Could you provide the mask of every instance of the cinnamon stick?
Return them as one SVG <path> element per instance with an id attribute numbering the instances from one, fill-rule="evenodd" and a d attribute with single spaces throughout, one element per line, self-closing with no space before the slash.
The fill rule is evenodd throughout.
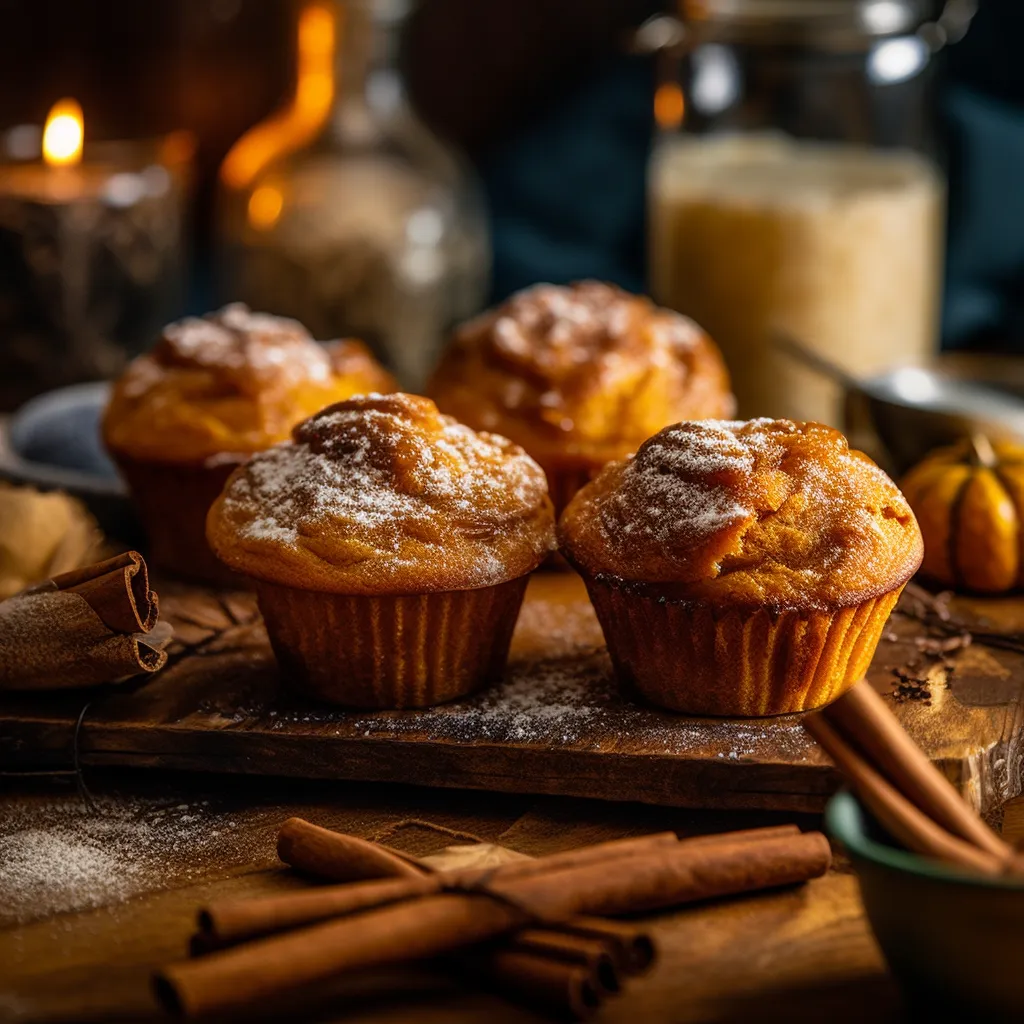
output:
<path id="1" fill-rule="evenodd" d="M 516 878 L 592 863 L 605 863 L 638 853 L 679 844 L 674 833 L 670 832 L 597 844 L 531 860 L 515 861 L 497 868 L 433 874 L 335 886 L 252 899 L 222 901 L 212 904 L 199 913 L 199 928 L 221 944 L 271 933 L 389 903 L 437 892 L 446 886 L 475 884 L 482 879 Z M 326 839 L 316 835 L 316 845 L 295 843 L 287 851 L 298 862 L 291 865 L 299 867 L 315 862 L 323 870 Z M 334 852 L 340 854 L 351 849 L 348 843 L 333 843 Z M 313 834 L 292 825 L 292 836 Z"/>
<path id="2" fill-rule="evenodd" d="M 339 882 L 359 881 L 387 877 L 421 877 L 429 870 L 417 863 L 415 859 L 389 847 L 353 836 L 326 829 L 294 816 L 283 823 L 278 833 L 277 852 L 281 860 L 304 873 Z"/>
<path id="3" fill-rule="evenodd" d="M 471 954 L 456 958 L 455 971 L 473 981 L 483 980 L 485 987 L 493 989 L 508 999 L 540 1012 L 580 1020 L 591 1019 L 600 1008 L 604 994 L 616 991 L 618 983 L 610 960 L 602 961 L 600 966 L 564 962 L 531 952 L 512 949 L 497 949 L 484 954 Z"/>
<path id="4" fill-rule="evenodd" d="M 150 590 L 147 566 L 142 556 L 136 551 L 128 551 L 95 564 L 68 571 L 33 589 L 33 592 L 55 591 L 73 593 L 83 598 L 111 631 L 127 633 L 148 632 L 155 626 L 159 615 L 159 601 L 156 593 Z"/>
<path id="5" fill-rule="evenodd" d="M 216 944 L 227 944 L 361 911 L 436 893 L 443 887 L 438 876 L 424 876 L 420 878 L 396 878 L 323 887 L 250 899 L 232 899 L 215 902 L 199 911 L 198 922 L 200 932 L 210 936 Z"/>
<path id="6" fill-rule="evenodd" d="M 511 936 L 503 947 L 499 947 L 495 952 L 513 951 L 570 965 L 586 967 L 591 973 L 593 983 L 598 990 L 606 994 L 612 994 L 620 990 L 619 976 L 621 960 L 613 950 L 611 944 L 603 937 L 582 934 L 571 929 L 545 928 L 525 928 Z"/>
<path id="7" fill-rule="evenodd" d="M 647 972 L 655 963 L 656 953 L 654 943 L 644 929 L 627 923 L 598 918 L 577 916 L 555 926 L 524 928 L 514 934 L 507 942 L 507 948 L 530 952 L 569 964 L 584 964 L 591 968 L 609 958 L 616 976 L 637 976 Z M 245 942 L 245 937 L 227 940 L 209 932 L 197 931 L 189 940 L 189 956 L 199 957 Z M 608 988 L 604 983 L 599 988 Z"/>
<path id="8" fill-rule="evenodd" d="M 440 955 L 533 924 L 580 914 L 611 915 L 660 909 L 688 902 L 800 882 L 823 874 L 831 863 L 828 841 L 818 832 L 752 842 L 691 847 L 677 843 L 621 858 L 612 871 L 604 861 L 516 878 L 493 879 L 486 894 L 445 892 L 392 904 L 256 941 L 200 959 L 171 965 L 157 974 L 154 984 L 159 999 L 171 1011 L 184 1015 L 243 1008 L 278 992 L 351 971 Z"/>
<path id="9" fill-rule="evenodd" d="M 670 832 L 606 842 L 533 859 L 513 862 L 496 868 L 453 873 L 412 876 L 247 899 L 232 899 L 215 902 L 199 912 L 199 928 L 213 948 L 394 902 L 439 891 L 445 885 L 473 885 L 485 876 L 491 879 L 525 877 L 540 872 L 610 860 L 650 849 L 679 845 L 712 847 L 725 843 L 739 843 L 800 833 L 795 824 L 692 838 L 680 841 Z M 348 859 L 356 847 L 351 837 L 335 833 L 297 818 L 288 820 L 288 842 L 278 847 L 279 854 L 293 867 L 324 877 L 348 876 L 353 872 Z M 377 864 L 387 867 L 383 858 Z"/>
<path id="10" fill-rule="evenodd" d="M 1012 848 L 998 836 L 962 798 L 947 778 L 943 776 L 906 732 L 878 694 L 866 681 L 862 681 L 822 712 L 833 727 L 852 745 L 860 750 L 903 795 L 949 832 L 997 857 L 1006 858 L 1012 854 Z"/>
<path id="11" fill-rule="evenodd" d="M 619 974 L 634 975 L 645 972 L 654 963 L 655 951 L 650 936 L 635 926 L 581 917 L 562 927 L 523 929 L 504 944 L 482 953 L 456 959 L 455 971 L 487 979 L 491 987 L 524 1005 L 578 1019 L 588 1018 L 600 1003 L 598 996 L 619 991 Z M 301 864 L 304 872 L 339 881 L 386 876 L 430 873 L 432 869 L 407 856 L 357 838 L 323 829 L 297 817 L 284 822 L 279 833 L 278 854 L 287 864 Z M 758 829 L 732 834 L 734 838 L 760 838 L 767 834 L 792 834 L 797 826 L 784 826 L 773 829 Z M 197 934 L 190 947 L 193 957 L 216 949 L 214 936 Z M 692 841 L 716 840 L 716 836 L 703 836 Z"/>
<path id="12" fill-rule="evenodd" d="M 894 787 L 836 732 L 821 714 L 805 718 L 805 727 L 830 756 L 852 787 L 887 831 L 910 850 L 964 868 L 988 874 L 1001 873 L 1004 860 L 951 834 L 930 818 Z"/>
<path id="13" fill-rule="evenodd" d="M 430 867 L 395 849 L 323 828 L 298 817 L 285 820 L 279 831 L 277 850 L 279 858 L 292 867 L 305 873 L 338 882 L 394 876 L 410 877 L 432 872 Z M 794 823 L 720 833 L 705 834 L 678 839 L 672 831 L 611 841 L 516 863 L 516 871 L 528 873 L 533 870 L 528 864 L 558 864 L 561 857 L 567 862 L 581 863 L 592 856 L 599 860 L 617 849 L 630 850 L 648 845 L 654 846 L 682 842 L 690 844 L 709 844 L 763 839 L 771 837 L 798 834 L 799 828 Z M 511 868 L 510 864 L 500 866 L 503 872 Z"/>
<path id="14" fill-rule="evenodd" d="M 508 896 L 538 916 L 562 917 L 579 914 L 609 916 L 644 912 L 725 895 L 793 884 L 824 875 L 831 863 L 829 841 L 818 831 L 754 842 L 746 841 L 691 845 L 685 843 L 625 859 L 612 872 L 602 863 L 513 879 L 496 879 L 486 888 L 499 897 Z"/>
<path id="15" fill-rule="evenodd" d="M 765 839 L 796 835 L 800 833 L 800 827 L 792 823 L 772 826 L 766 826 L 723 833 L 711 833 L 681 838 L 679 841 L 688 845 L 732 843 L 747 841 L 759 841 Z"/>
<path id="16" fill-rule="evenodd" d="M 645 930 L 629 923 L 594 917 L 576 915 L 556 927 L 541 929 L 530 928 L 519 930 L 511 943 L 528 945 L 538 937 L 544 942 L 550 942 L 553 935 L 564 934 L 575 935 L 600 941 L 611 955 L 619 973 L 625 976 L 636 976 L 647 972 L 655 964 L 656 952 L 654 944 Z"/>
<path id="17" fill-rule="evenodd" d="M 353 837 L 321 828 L 299 818 L 292 818 L 286 822 L 279 837 L 278 854 L 284 862 L 299 870 L 337 881 L 347 880 L 352 871 L 351 858 L 354 848 Z M 644 849 L 675 844 L 679 841 L 672 831 L 608 841 L 557 853 L 541 858 L 533 858 L 501 865 L 497 868 L 474 869 L 477 876 L 500 874 L 505 877 L 528 874 L 553 867 L 582 864 Z M 426 866 L 417 865 L 420 869 L 417 874 L 433 873 Z M 280 841 L 286 825 L 287 829 L 286 842 Z M 468 878 L 471 873 L 463 872 L 459 877 Z M 385 862 L 380 859 L 379 864 L 384 868 Z M 400 854 L 407 861 L 415 861 Z"/>

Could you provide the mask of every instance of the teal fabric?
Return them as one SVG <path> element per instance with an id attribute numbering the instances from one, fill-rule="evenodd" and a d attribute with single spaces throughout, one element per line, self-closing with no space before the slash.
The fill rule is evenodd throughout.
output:
<path id="1" fill-rule="evenodd" d="M 950 140 L 950 200 L 946 283 L 943 324 L 944 341 L 948 347 L 1024 348 L 1024 139 L 1024 108 L 966 87 L 953 86 L 944 101 Z"/>
<path id="2" fill-rule="evenodd" d="M 490 154 L 482 167 L 491 213 L 494 244 L 493 297 L 496 301 L 539 280 L 560 283 L 591 277 L 611 281 L 633 291 L 644 290 L 645 183 L 646 165 L 652 134 L 652 106 L 653 70 L 648 59 L 614 57 L 566 93 L 552 98 L 527 126 Z"/>

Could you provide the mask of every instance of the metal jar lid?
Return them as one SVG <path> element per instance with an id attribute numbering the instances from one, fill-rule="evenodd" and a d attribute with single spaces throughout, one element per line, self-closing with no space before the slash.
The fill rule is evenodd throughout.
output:
<path id="1" fill-rule="evenodd" d="M 794 43 L 825 46 L 867 44 L 882 37 L 915 32 L 933 15 L 938 4 L 931 0 L 678 0 L 680 13 L 685 23 L 704 40 Z"/>

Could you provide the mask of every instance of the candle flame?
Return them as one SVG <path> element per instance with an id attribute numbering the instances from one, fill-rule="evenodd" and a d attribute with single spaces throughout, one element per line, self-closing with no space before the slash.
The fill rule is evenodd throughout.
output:
<path id="1" fill-rule="evenodd" d="M 84 120 L 80 104 L 73 99 L 65 98 L 54 104 L 49 113 L 45 123 L 42 142 L 42 149 L 45 162 L 51 166 L 70 166 L 78 164 L 82 157 L 84 132 Z"/>
<path id="2" fill-rule="evenodd" d="M 304 7 L 299 16 L 297 50 L 297 78 L 294 96 L 286 108 L 253 127 L 234 144 L 221 167 L 221 180 L 230 187 L 240 189 L 249 185 L 270 162 L 311 142 L 327 120 L 334 97 L 333 65 L 337 34 L 336 9 L 330 5 L 316 0 Z"/>

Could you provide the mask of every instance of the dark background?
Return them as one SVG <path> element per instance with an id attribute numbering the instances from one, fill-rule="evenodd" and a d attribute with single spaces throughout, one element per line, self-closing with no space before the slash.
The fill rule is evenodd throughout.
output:
<path id="1" fill-rule="evenodd" d="M 631 29 L 666 5 L 653 0 L 523 0 L 511 4 L 479 0 L 424 0 L 409 22 L 402 56 L 413 102 L 428 124 L 467 152 L 486 184 L 495 242 L 494 297 L 539 279 L 608 278 L 634 289 L 643 288 L 644 169 L 651 137 L 652 59 L 627 54 Z M 234 140 L 287 96 L 292 79 L 293 0 L 32 0 L 0 0 L 0 126 L 41 122 L 54 99 L 69 94 L 82 101 L 91 138 L 133 138 L 187 127 L 199 139 L 197 188 L 192 227 L 198 271 L 190 304 L 205 303 L 204 273 L 215 171 Z M 1019 0 L 983 0 L 968 37 L 947 53 L 938 108 L 952 183 L 945 330 L 947 345 L 1024 348 L 1024 4 Z"/>

